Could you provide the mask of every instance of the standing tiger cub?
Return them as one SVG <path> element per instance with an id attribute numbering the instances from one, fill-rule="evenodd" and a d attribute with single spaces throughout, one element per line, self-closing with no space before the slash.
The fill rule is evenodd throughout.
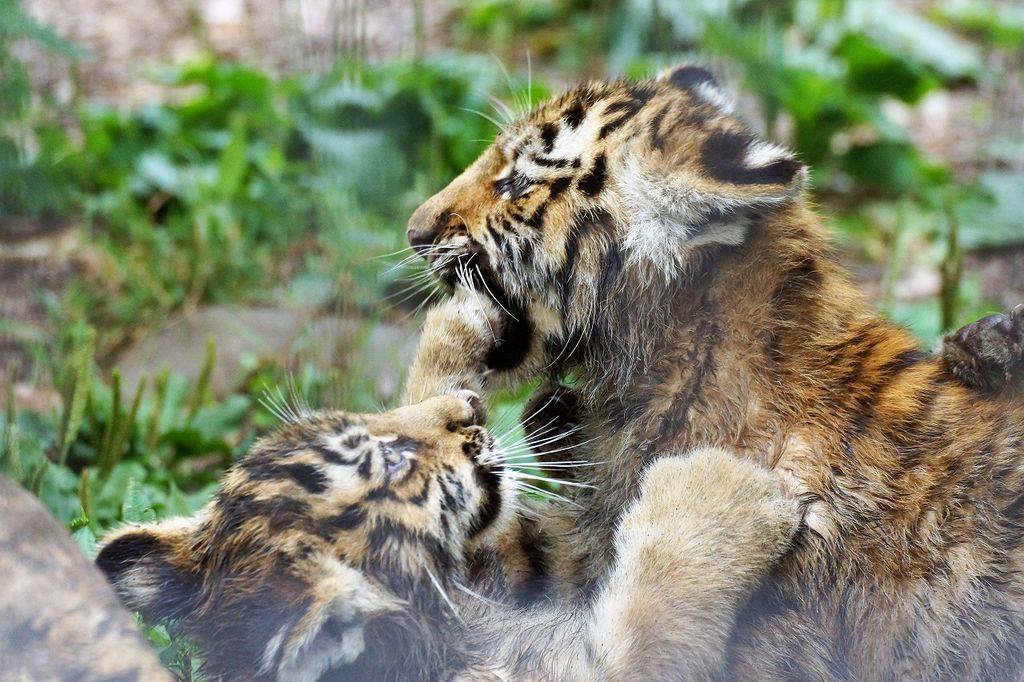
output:
<path id="1" fill-rule="evenodd" d="M 431 346 L 467 299 L 458 296 L 429 319 L 412 375 L 455 386 L 512 383 L 535 377 L 573 374 L 590 467 L 578 472 L 593 486 L 574 493 L 580 511 L 566 540 L 581 582 L 595 590 L 615 559 L 614 522 L 636 493 L 642 470 L 661 457 L 716 446 L 779 471 L 806 504 L 805 531 L 738 614 L 721 673 L 726 679 L 1020 679 L 1024 671 L 1024 403 L 1009 390 L 990 390 L 991 366 L 1017 367 L 1019 343 L 1003 354 L 987 352 L 1013 336 L 1000 324 L 948 342 L 942 357 L 927 358 L 907 331 L 879 317 L 837 264 L 818 217 L 802 199 L 807 170 L 791 152 L 758 138 L 732 113 L 728 99 L 708 71 L 684 66 L 650 81 L 585 84 L 554 98 L 507 127 L 476 162 L 415 212 L 408 235 L 441 282 L 470 288 L 493 308 L 486 333 L 500 342 L 477 365 Z M 957 353 L 977 348 L 978 363 Z M 1012 385 L 1015 369 L 996 383 Z"/>

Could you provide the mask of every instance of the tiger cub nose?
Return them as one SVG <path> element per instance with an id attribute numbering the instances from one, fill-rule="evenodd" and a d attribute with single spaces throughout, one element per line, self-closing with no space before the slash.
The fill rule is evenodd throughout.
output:
<path id="1" fill-rule="evenodd" d="M 407 229 L 407 238 L 410 244 L 416 252 L 422 255 L 433 243 L 436 237 L 435 222 L 425 209 L 427 207 L 421 207 L 414 212 L 409 221 Z"/>

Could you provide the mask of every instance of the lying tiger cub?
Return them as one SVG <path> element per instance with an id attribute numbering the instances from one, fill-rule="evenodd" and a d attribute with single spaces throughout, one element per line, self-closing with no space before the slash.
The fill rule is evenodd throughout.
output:
<path id="1" fill-rule="evenodd" d="M 513 598 L 518 574 L 483 559 L 489 553 L 504 557 L 511 566 L 537 552 L 518 526 L 517 513 L 545 513 L 544 507 L 517 502 L 513 489 L 517 473 L 484 427 L 477 397 L 465 391 L 456 397 L 437 397 L 383 414 L 320 413 L 305 415 L 264 438 L 226 474 L 215 498 L 195 516 L 117 530 L 107 538 L 96 560 L 126 604 L 151 619 L 174 618 L 203 647 L 208 674 L 234 680 L 438 680 L 495 676 L 512 669 L 551 679 L 618 679 L 651 670 L 661 651 L 679 652 L 668 642 L 722 643 L 731 628 L 730 612 L 747 597 L 787 546 L 798 524 L 797 502 L 784 496 L 773 473 L 712 448 L 682 458 L 666 458 L 648 469 L 615 534 L 621 553 L 606 586 L 590 602 L 577 595 L 519 608 Z M 691 663 L 698 671 L 706 664 L 696 656 Z M 676 660 L 672 664 L 684 672 L 688 663 Z"/>
<path id="2" fill-rule="evenodd" d="M 807 506 L 805 532 L 739 613 L 718 673 L 729 679 L 1020 679 L 1024 665 L 1024 407 L 1017 391 L 991 390 L 989 364 L 1018 362 L 1021 345 L 1004 355 L 981 353 L 976 364 L 952 357 L 963 343 L 998 341 L 1001 324 L 947 344 L 953 364 L 923 355 L 909 332 L 881 318 L 849 280 L 831 253 L 821 221 L 802 198 L 808 170 L 790 151 L 757 137 L 736 115 L 712 75 L 697 67 L 680 67 L 649 81 L 590 83 L 558 95 L 508 126 L 472 165 L 413 214 L 407 235 L 441 282 L 468 288 L 482 303 L 485 332 L 469 334 L 449 353 L 425 343 L 412 370 L 438 385 L 475 387 L 569 374 L 575 378 L 585 449 L 594 466 L 578 472 L 590 486 L 572 494 L 580 512 L 563 521 L 574 530 L 559 533 L 557 581 L 600 590 L 617 557 L 616 521 L 635 497 L 645 469 L 658 459 L 711 445 L 778 471 Z M 424 339 L 441 337 L 468 306 L 459 296 L 428 318 Z"/>

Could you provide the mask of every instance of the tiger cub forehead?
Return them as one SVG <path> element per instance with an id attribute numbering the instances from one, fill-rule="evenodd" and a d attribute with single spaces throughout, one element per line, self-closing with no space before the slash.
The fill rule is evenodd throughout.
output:
<path id="1" fill-rule="evenodd" d="M 733 100 L 708 70 L 695 66 L 684 66 L 666 71 L 654 79 L 640 82 L 621 81 L 592 83 L 576 87 L 539 106 L 505 129 L 494 144 L 506 159 L 530 158 L 524 170 L 533 165 L 541 176 L 554 168 L 577 167 L 602 148 L 623 150 L 621 136 L 643 140 L 645 153 L 668 155 L 674 163 L 687 158 L 700 165 L 708 178 L 727 183 L 750 185 L 788 184 L 803 168 L 785 148 L 755 138 L 744 123 L 734 115 Z M 596 194 L 601 189 L 595 185 L 587 193 Z"/>

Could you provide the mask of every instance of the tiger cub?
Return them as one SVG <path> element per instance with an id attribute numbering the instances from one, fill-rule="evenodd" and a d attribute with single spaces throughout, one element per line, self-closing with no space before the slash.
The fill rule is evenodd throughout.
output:
<path id="1" fill-rule="evenodd" d="M 207 674 L 229 680 L 419 680 L 536 678 L 578 680 L 666 677 L 666 673 L 701 676 L 718 667 L 736 612 L 787 547 L 799 521 L 797 503 L 781 492 L 776 474 L 712 448 L 681 458 L 665 458 L 648 469 L 613 535 L 621 551 L 605 587 L 590 599 L 578 594 L 522 606 L 512 597 L 522 580 L 512 556 L 530 557 L 535 551 L 519 523 L 526 513 L 544 514 L 544 507 L 517 503 L 513 488 L 517 471 L 485 427 L 479 398 L 465 391 L 380 414 L 317 413 L 301 415 L 261 440 L 227 472 L 214 499 L 194 516 L 120 529 L 107 536 L 96 560 L 126 605 L 151 619 L 172 618 L 202 647 Z"/>
<path id="2" fill-rule="evenodd" d="M 945 357 L 927 357 L 907 331 L 879 317 L 834 259 L 820 220 L 802 198 L 808 170 L 790 151 L 756 136 L 732 111 L 729 99 L 708 71 L 687 65 L 648 81 L 593 83 L 573 88 L 511 123 L 469 168 L 413 213 L 407 235 L 439 280 L 488 301 L 487 331 L 497 342 L 479 365 L 454 371 L 429 342 L 443 333 L 446 311 L 429 318 L 412 374 L 437 382 L 479 387 L 543 377 L 574 376 L 586 446 L 592 466 L 576 471 L 590 486 L 573 494 L 580 513 L 569 519 L 564 565 L 578 567 L 568 578 L 598 590 L 616 558 L 616 519 L 635 497 L 644 469 L 662 457 L 712 445 L 776 470 L 806 505 L 804 530 L 754 596 L 740 607 L 721 673 L 727 679 L 1018 679 L 1024 664 L 1024 408 L 1013 390 L 991 390 L 989 364 L 1018 367 L 1019 350 L 998 356 L 984 351 L 1004 330 L 1002 324 L 947 342 Z M 963 341 L 982 349 L 975 363 L 956 356 Z"/>

